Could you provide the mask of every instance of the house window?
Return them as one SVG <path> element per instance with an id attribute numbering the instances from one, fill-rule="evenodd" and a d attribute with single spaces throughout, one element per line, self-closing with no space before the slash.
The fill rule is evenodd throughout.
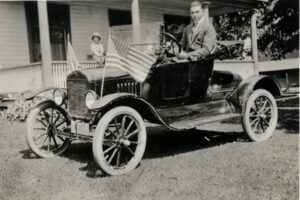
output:
<path id="1" fill-rule="evenodd" d="M 70 32 L 70 27 L 69 6 L 67 5 L 61 4 L 47 3 L 48 13 L 48 19 L 49 27 L 50 43 L 52 56 L 52 60 L 66 60 L 66 44 L 67 36 Z M 40 43 L 39 28 L 38 17 L 37 2 L 25 2 L 25 4 L 27 23 L 28 36 L 30 55 L 30 62 L 36 62 L 41 61 L 41 54 Z"/>
<path id="2" fill-rule="evenodd" d="M 183 33 L 184 27 L 186 27 L 190 22 L 190 17 L 184 16 L 173 15 L 169 15 L 165 14 L 164 17 L 164 19 L 165 31 L 175 36 L 177 40 L 179 40 L 180 42 Z"/>
<path id="3" fill-rule="evenodd" d="M 126 25 L 132 24 L 131 11 L 118 10 L 110 9 L 108 10 L 109 20 L 109 26 Z"/>

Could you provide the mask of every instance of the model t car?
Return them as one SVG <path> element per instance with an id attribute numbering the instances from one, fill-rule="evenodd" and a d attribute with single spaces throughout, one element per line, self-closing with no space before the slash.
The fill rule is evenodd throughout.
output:
<path id="1" fill-rule="evenodd" d="M 27 123 L 26 140 L 31 150 L 40 157 L 50 157 L 63 153 L 69 146 L 72 140 L 83 140 L 92 142 L 93 153 L 95 161 L 103 171 L 110 175 L 124 174 L 134 169 L 142 159 L 146 145 L 147 135 L 144 121 L 162 125 L 172 130 L 201 129 L 201 125 L 211 122 L 236 117 L 240 117 L 246 135 L 253 141 L 263 141 L 271 137 L 275 130 L 277 123 L 278 113 L 275 98 L 282 94 L 278 83 L 270 77 L 256 75 L 244 80 L 238 75 L 230 72 L 214 70 L 214 55 L 203 59 L 194 61 L 174 62 L 161 62 L 152 66 L 150 74 L 144 82 L 138 83 L 126 73 L 116 68 L 97 68 L 78 70 L 74 71 L 67 76 L 67 89 L 55 88 L 53 92 L 53 100 L 47 100 L 40 103 L 31 110 Z M 167 34 L 162 34 L 168 37 L 172 44 L 175 42 L 179 48 L 174 48 L 171 52 L 181 48 L 175 38 Z M 166 54 L 170 50 L 166 48 L 160 54 Z M 37 93 L 27 99 L 33 99 Z M 166 44 L 161 44 L 162 49 Z"/>

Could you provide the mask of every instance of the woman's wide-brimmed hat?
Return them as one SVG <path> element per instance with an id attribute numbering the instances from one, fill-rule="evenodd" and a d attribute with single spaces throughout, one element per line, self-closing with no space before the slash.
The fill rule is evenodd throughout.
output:
<path id="1" fill-rule="evenodd" d="M 100 40 L 101 40 L 101 36 L 98 32 L 94 32 L 91 37 L 92 41 L 94 37 L 98 37 L 99 39 Z"/>

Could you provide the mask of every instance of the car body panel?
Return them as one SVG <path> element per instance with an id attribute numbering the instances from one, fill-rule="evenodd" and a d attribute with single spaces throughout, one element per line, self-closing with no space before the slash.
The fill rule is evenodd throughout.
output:
<path id="1" fill-rule="evenodd" d="M 170 126 L 163 120 L 155 108 L 148 102 L 141 98 L 136 95 L 128 93 L 117 93 L 113 94 L 107 95 L 99 99 L 95 102 L 92 104 L 91 108 L 94 112 L 101 113 L 103 115 L 109 110 L 114 107 L 119 106 L 128 106 L 133 108 L 139 112 L 142 117 L 148 121 L 152 123 L 155 123 L 163 125 L 171 129 L 176 130 Z"/>
<path id="2" fill-rule="evenodd" d="M 199 128 L 199 125 L 207 123 L 221 119 L 225 119 L 238 116 L 239 114 L 235 112 L 234 108 L 232 108 L 228 101 L 225 99 L 215 101 L 198 103 L 194 104 L 172 107 L 159 108 L 155 108 L 149 103 L 136 95 L 131 94 L 127 93 L 115 93 L 103 97 L 97 100 L 92 106 L 91 110 L 99 112 L 103 112 L 103 114 L 112 108 L 118 106 L 129 106 L 133 108 L 139 112 L 143 118 L 150 122 L 160 124 L 165 126 L 173 130 L 183 130 L 190 129 Z M 194 122 L 192 124 L 188 124 L 189 120 Z"/>
<path id="3" fill-rule="evenodd" d="M 188 61 L 184 62 L 164 64 L 157 67 L 152 68 L 151 74 L 146 80 L 143 85 L 141 96 L 155 107 L 170 107 L 180 105 L 184 105 L 196 103 L 200 101 L 205 101 L 206 93 L 213 70 L 213 59 L 208 59 L 199 61 L 189 62 Z"/>

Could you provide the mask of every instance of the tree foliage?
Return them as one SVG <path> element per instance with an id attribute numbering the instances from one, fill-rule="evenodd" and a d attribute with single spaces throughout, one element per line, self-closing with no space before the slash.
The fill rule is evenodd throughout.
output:
<path id="1" fill-rule="evenodd" d="M 266 55 L 270 56 L 274 59 L 278 59 L 285 58 L 285 54 L 293 52 L 295 49 L 299 50 L 299 4 L 298 0 L 275 0 L 265 3 L 261 6 L 260 10 L 262 17 L 259 21 L 258 27 L 261 31 L 259 37 L 258 45 L 260 50 Z"/>
<path id="2" fill-rule="evenodd" d="M 245 12 L 232 13 L 221 15 L 214 17 L 214 23 L 213 21 L 217 34 L 217 40 L 242 40 L 246 38 L 246 37 L 250 35 L 250 22 L 251 12 L 249 11 L 243 11 Z"/>
<path id="3" fill-rule="evenodd" d="M 258 33 L 258 48 L 260 53 L 275 60 L 278 59 L 285 58 L 287 54 L 299 49 L 299 4 L 298 0 L 271 0 L 261 4 L 258 9 L 257 12 L 259 16 L 257 21 Z M 250 36 L 250 22 L 252 11 L 243 11 L 245 12 L 232 13 L 214 17 L 214 23 L 218 36 L 218 40 L 242 40 L 249 36 Z"/>

